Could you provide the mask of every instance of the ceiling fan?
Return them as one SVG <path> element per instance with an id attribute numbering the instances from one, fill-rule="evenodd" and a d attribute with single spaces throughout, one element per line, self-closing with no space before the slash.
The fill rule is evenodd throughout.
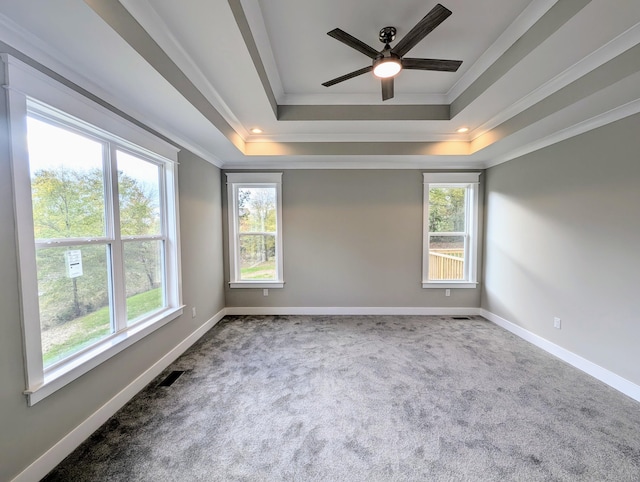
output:
<path id="1" fill-rule="evenodd" d="M 452 12 L 440 4 L 438 4 L 403 37 L 393 48 L 389 45 L 395 38 L 397 28 L 389 26 L 381 29 L 379 35 L 379 40 L 385 44 L 384 48 L 379 52 L 367 44 L 338 28 L 331 30 L 327 34 L 364 54 L 373 60 L 372 65 L 349 73 L 323 83 L 323 86 L 328 87 L 372 71 L 376 77 L 381 78 L 382 90 L 382 101 L 394 98 L 394 77 L 403 69 L 441 71 L 456 72 L 463 61 L 416 58 L 405 58 L 404 56 L 427 35 L 445 20 Z"/>

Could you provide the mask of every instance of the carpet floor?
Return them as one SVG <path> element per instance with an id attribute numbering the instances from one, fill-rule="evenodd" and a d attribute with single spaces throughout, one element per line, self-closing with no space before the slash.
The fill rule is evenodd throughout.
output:
<path id="1" fill-rule="evenodd" d="M 227 316 L 89 438 L 46 477 L 46 481 L 490 481 L 640 481 L 640 404 L 478 316 L 464 320 L 447 317 L 423 316 Z M 159 384 L 173 371 L 185 372 L 168 387 Z"/>

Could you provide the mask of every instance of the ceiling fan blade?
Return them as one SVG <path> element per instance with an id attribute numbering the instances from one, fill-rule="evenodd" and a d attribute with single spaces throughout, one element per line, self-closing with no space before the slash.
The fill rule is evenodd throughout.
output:
<path id="1" fill-rule="evenodd" d="M 376 50 L 358 39 L 338 28 L 332 30 L 326 34 L 338 40 L 369 57 L 374 60 L 380 53 Z"/>
<path id="2" fill-rule="evenodd" d="M 400 40 L 391 50 L 400 57 L 402 57 L 449 16 L 453 13 L 439 3 Z"/>
<path id="3" fill-rule="evenodd" d="M 403 58 L 401 62 L 404 69 L 424 70 L 437 71 L 456 72 L 462 63 L 462 61 L 456 60 L 422 59 L 424 58 Z"/>
<path id="4" fill-rule="evenodd" d="M 387 78 L 381 79 L 382 89 L 382 100 L 385 101 L 394 97 L 394 77 Z"/>
<path id="5" fill-rule="evenodd" d="M 363 68 L 344 75 L 333 79 L 326 82 L 322 83 L 323 86 L 328 87 L 347 80 L 372 71 L 374 66 L 369 66 L 364 68 Z"/>

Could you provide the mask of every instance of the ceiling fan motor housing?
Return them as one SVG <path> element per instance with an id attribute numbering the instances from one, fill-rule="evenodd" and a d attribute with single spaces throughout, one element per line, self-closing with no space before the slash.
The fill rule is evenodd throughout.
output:
<path id="1" fill-rule="evenodd" d="M 379 39 L 382 43 L 387 44 L 388 44 L 394 40 L 396 35 L 396 28 L 391 26 L 387 26 L 387 27 L 382 28 L 379 33 Z"/>

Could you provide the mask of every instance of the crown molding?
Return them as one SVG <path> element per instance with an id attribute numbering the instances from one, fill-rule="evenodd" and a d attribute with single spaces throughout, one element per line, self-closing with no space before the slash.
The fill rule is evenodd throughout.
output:
<path id="1" fill-rule="evenodd" d="M 54 74 L 60 78 L 66 80 L 71 88 L 75 85 L 85 92 L 102 101 L 102 105 L 118 114 L 123 113 L 155 132 L 199 156 L 218 167 L 223 165 L 222 160 L 194 141 L 178 134 L 164 122 L 133 103 L 126 102 L 111 93 L 109 89 L 95 82 L 71 67 L 74 63 L 61 52 L 56 50 L 33 34 L 27 31 L 5 16 L 0 13 L 0 40 L 8 45 L 24 56 L 22 60 L 29 61 L 32 66 L 50 76 Z"/>
<path id="2" fill-rule="evenodd" d="M 488 168 L 509 161 L 568 139 L 635 114 L 640 113 L 640 98 L 598 115 L 589 118 L 563 129 L 558 130 L 549 135 L 539 138 L 532 142 L 525 144 L 502 155 L 494 157 L 484 165 Z"/>
<path id="3" fill-rule="evenodd" d="M 151 3 L 147 0 L 119 0 L 129 12 L 143 27 L 183 71 L 188 78 L 192 80 L 209 102 L 225 119 L 244 141 L 249 135 L 249 131 L 234 114 L 231 109 L 182 45 L 173 34 Z"/>
<path id="4" fill-rule="evenodd" d="M 591 53 L 549 80 L 516 102 L 504 109 L 498 114 L 470 132 L 472 141 L 481 136 L 563 88 L 640 43 L 640 23 L 638 23 L 609 42 Z"/>
<path id="5" fill-rule="evenodd" d="M 559 0 L 534 0 L 526 8 L 516 19 L 478 59 L 451 88 L 445 95 L 446 103 L 451 104 L 468 88 L 492 65 L 520 38 L 556 4 Z"/>

